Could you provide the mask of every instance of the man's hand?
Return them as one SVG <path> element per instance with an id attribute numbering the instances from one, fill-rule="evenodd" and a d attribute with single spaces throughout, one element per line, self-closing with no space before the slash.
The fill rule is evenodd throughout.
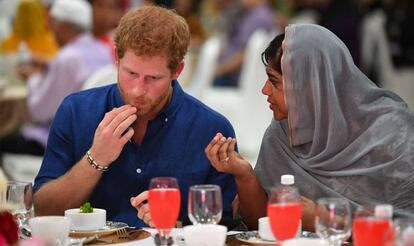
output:
<path id="1" fill-rule="evenodd" d="M 221 133 L 217 133 L 213 139 L 205 149 L 205 153 L 211 164 L 215 167 L 217 171 L 233 174 L 236 178 L 240 178 L 245 177 L 253 171 L 250 163 L 243 159 L 241 155 L 235 151 L 236 139 L 230 138 L 225 138 Z"/>
<path id="2" fill-rule="evenodd" d="M 20 63 L 16 65 L 16 72 L 23 80 L 27 80 L 30 76 L 36 73 L 41 73 L 47 70 L 48 69 L 49 61 L 47 58 L 37 55 L 33 54 L 30 61 L 29 61 L 25 63 Z"/>
<path id="3" fill-rule="evenodd" d="M 127 128 L 137 119 L 136 112 L 136 108 L 129 105 L 125 105 L 119 108 L 115 108 L 111 111 L 106 113 L 103 120 L 101 121 L 96 130 L 92 146 L 90 150 L 90 154 L 99 165 L 104 166 L 109 166 L 112 162 L 118 158 L 124 146 L 133 135 L 135 131 L 131 128 Z"/>
<path id="4" fill-rule="evenodd" d="M 131 205 L 136 208 L 138 212 L 137 214 L 140 219 L 144 221 L 147 225 L 151 227 L 155 227 L 155 224 L 153 223 L 149 208 L 149 204 L 145 202 L 148 200 L 148 191 L 145 191 L 143 192 L 137 196 L 130 199 Z"/>

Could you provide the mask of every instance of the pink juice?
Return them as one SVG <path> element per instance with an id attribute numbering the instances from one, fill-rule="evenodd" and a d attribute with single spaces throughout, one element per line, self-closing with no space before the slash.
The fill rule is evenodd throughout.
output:
<path id="1" fill-rule="evenodd" d="M 273 234 L 278 241 L 282 241 L 293 238 L 296 236 L 300 222 L 302 214 L 302 209 L 300 203 L 287 203 L 285 204 L 269 204 L 267 208 L 267 214 L 269 218 L 272 231 Z"/>
<path id="2" fill-rule="evenodd" d="M 356 218 L 353 223 L 353 241 L 355 246 L 384 246 L 386 241 L 392 239 L 393 236 L 391 232 L 392 228 L 391 222 L 387 219 L 378 218 L 370 217 L 365 217 L 363 218 Z"/>
<path id="3" fill-rule="evenodd" d="M 148 198 L 150 213 L 153 221 L 157 229 L 170 229 L 174 227 L 178 217 L 180 209 L 180 193 L 179 189 L 171 188 L 162 188 L 158 189 L 150 189 L 149 192 Z"/>

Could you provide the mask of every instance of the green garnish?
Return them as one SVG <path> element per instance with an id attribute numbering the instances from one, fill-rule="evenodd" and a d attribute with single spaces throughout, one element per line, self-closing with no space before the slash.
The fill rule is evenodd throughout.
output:
<path id="1" fill-rule="evenodd" d="M 80 206 L 80 213 L 91 213 L 93 212 L 93 208 L 90 203 L 91 202 L 88 202 L 84 203 L 84 204 Z"/>

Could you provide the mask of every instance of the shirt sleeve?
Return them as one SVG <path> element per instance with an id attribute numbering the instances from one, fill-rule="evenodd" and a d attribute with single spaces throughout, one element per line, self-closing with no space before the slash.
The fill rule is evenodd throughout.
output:
<path id="1" fill-rule="evenodd" d="M 73 137 L 73 126 L 72 121 L 73 117 L 72 112 L 72 108 L 69 100 L 65 99 L 57 111 L 56 116 L 52 124 L 49 135 L 47 146 L 42 164 L 38 174 L 35 180 L 34 189 L 36 191 L 44 184 L 51 180 L 53 180 L 65 174 L 78 160 L 75 160 Z"/>

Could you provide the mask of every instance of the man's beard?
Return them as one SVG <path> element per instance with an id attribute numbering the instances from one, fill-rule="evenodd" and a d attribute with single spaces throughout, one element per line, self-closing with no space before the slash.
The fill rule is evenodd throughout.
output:
<path id="1" fill-rule="evenodd" d="M 147 105 L 141 108 L 136 107 L 138 108 L 137 109 L 136 115 L 139 116 L 144 116 L 153 112 L 158 109 L 159 110 L 161 110 L 160 105 L 161 103 L 166 102 L 166 99 L 169 95 L 169 89 L 167 89 L 164 94 L 163 94 L 154 100 L 154 101 L 144 96 L 137 98 L 136 97 L 137 101 L 145 102 Z M 123 99 L 126 104 L 129 104 L 135 107 L 134 103 L 132 102 L 134 101 L 128 92 L 126 92 L 121 89 L 120 90 Z"/>

